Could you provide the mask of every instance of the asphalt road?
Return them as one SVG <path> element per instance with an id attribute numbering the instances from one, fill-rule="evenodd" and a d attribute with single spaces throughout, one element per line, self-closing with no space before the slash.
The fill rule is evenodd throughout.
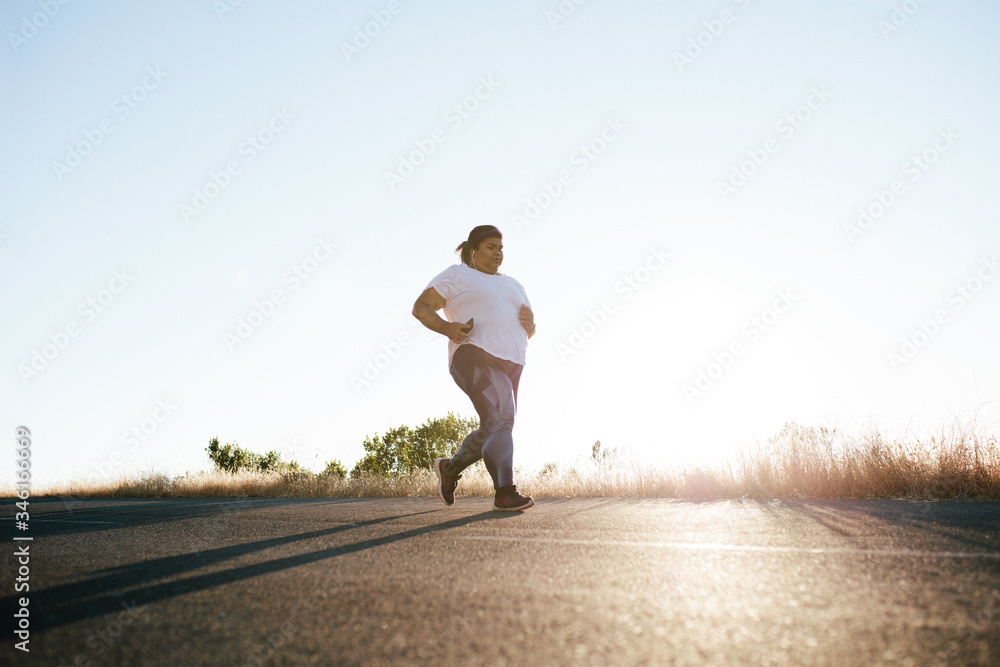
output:
<path id="1" fill-rule="evenodd" d="M 458 664 L 867 665 L 1000 664 L 1000 503 L 877 501 L 695 501 L 615 499 L 536 499 L 536 507 L 519 514 L 492 513 L 490 498 L 460 498 L 452 508 L 434 499 L 259 499 L 31 500 L 30 537 L 30 654 L 13 648 L 13 550 L 3 550 L 3 663 L 58 665 Z M 13 501 L 7 500 L 5 544 L 11 544 Z"/>

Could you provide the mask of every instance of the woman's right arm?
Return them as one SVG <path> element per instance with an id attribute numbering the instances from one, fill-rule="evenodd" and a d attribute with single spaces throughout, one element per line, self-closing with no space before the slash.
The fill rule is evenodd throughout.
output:
<path id="1" fill-rule="evenodd" d="M 461 343 L 469 336 L 461 330 L 464 325 L 457 322 L 449 322 L 440 317 L 436 312 L 446 305 L 446 300 L 432 287 L 424 291 L 415 302 L 411 313 L 426 327 L 434 332 L 443 334 L 456 343 Z"/>

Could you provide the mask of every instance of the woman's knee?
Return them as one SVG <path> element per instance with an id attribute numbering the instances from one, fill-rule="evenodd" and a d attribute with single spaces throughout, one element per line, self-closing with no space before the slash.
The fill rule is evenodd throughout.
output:
<path id="1" fill-rule="evenodd" d="M 488 434 L 485 429 L 480 428 L 471 432 L 468 437 L 470 445 L 477 448 L 481 448 L 488 436 Z"/>
<path id="2" fill-rule="evenodd" d="M 482 428 L 491 436 L 495 433 L 502 430 L 512 430 L 514 423 L 514 414 L 501 413 L 492 417 L 482 424 Z"/>

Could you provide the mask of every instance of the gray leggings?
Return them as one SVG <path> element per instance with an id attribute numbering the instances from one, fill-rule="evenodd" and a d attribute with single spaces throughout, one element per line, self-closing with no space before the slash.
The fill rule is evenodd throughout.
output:
<path id="1" fill-rule="evenodd" d="M 456 475 L 482 458 L 493 480 L 495 488 L 513 484 L 513 449 L 512 430 L 515 416 L 518 385 L 523 366 L 514 362 L 498 358 L 471 344 L 464 344 L 457 349 L 452 359 L 450 372 L 456 383 L 471 399 L 480 419 L 480 428 L 473 431 L 465 438 L 459 450 L 447 463 L 447 472 Z"/>

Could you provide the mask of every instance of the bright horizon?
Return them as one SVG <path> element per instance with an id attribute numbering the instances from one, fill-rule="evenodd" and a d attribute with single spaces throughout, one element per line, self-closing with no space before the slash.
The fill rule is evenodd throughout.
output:
<path id="1" fill-rule="evenodd" d="M 856 433 L 875 425 L 892 435 L 937 432 L 959 422 L 999 431 L 1000 227 L 991 196 L 1000 171 L 999 6 L 982 0 L 946 4 L 886 1 L 805 7 L 789 1 L 510 3 L 500 6 L 411 4 L 405 1 L 277 6 L 216 0 L 163 6 L 16 1 L 0 7 L 3 32 L 0 180 L 0 313 L 2 433 L 31 428 L 34 483 L 150 470 L 175 474 L 209 468 L 205 447 L 212 436 L 261 453 L 274 449 L 314 470 L 335 458 L 352 467 L 367 436 L 453 412 L 472 417 L 472 405 L 447 373 L 446 339 L 421 327 L 409 310 L 431 277 L 459 259 L 453 250 L 476 224 L 494 224 L 504 232 L 504 272 L 517 278 L 533 303 L 538 330 L 529 343 L 515 430 L 515 466 L 531 469 L 588 456 L 595 439 L 643 462 L 710 460 L 777 433 L 786 421 Z"/>

